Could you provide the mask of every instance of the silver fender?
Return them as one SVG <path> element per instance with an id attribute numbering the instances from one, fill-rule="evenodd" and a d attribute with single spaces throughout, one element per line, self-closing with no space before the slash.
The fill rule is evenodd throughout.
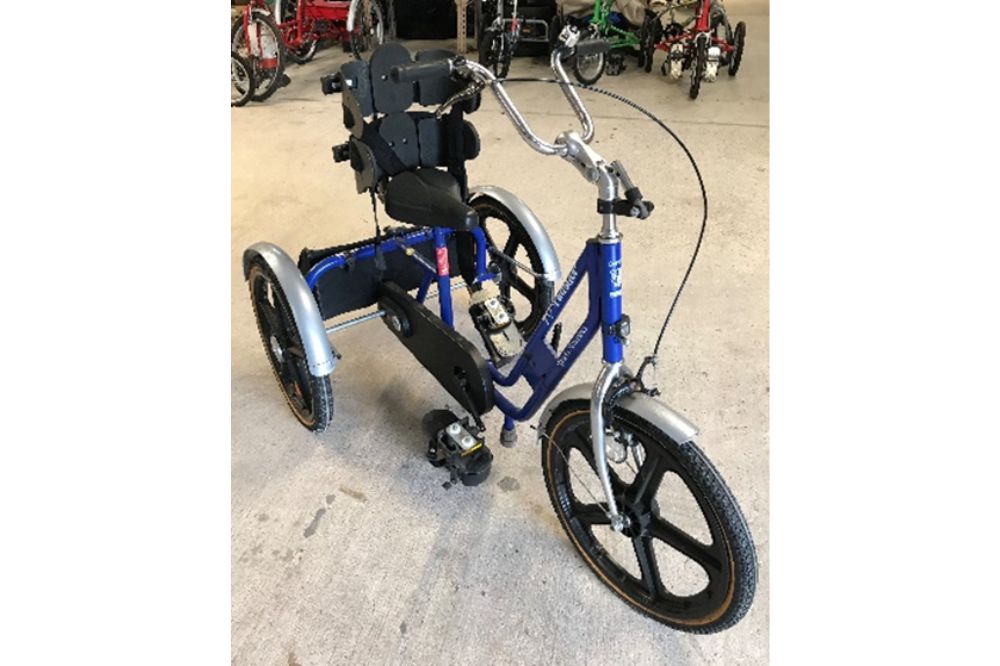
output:
<path id="1" fill-rule="evenodd" d="M 642 393 L 635 393 L 622 398 L 618 405 L 636 414 L 653 425 L 659 428 L 678 444 L 684 444 L 693 440 L 698 433 L 698 428 L 679 413 L 663 403 Z M 581 383 L 563 390 L 549 401 L 539 420 L 538 431 L 540 445 L 550 417 L 561 402 L 579 400 L 589 405 L 593 388 L 593 383 Z"/>
<path id="2" fill-rule="evenodd" d="M 491 197 L 512 212 L 522 224 L 538 251 L 544 270 L 543 278 L 555 284 L 561 277 L 561 271 L 557 254 L 550 238 L 541 222 L 529 207 L 514 194 L 502 188 L 494 186 L 477 186 L 470 189 L 470 200 L 476 196 L 483 195 Z"/>
<path id="3" fill-rule="evenodd" d="M 257 256 L 263 258 L 271 269 L 288 301 L 296 325 L 302 340 L 309 370 L 312 375 L 320 377 L 330 374 L 335 369 L 335 360 L 316 301 L 305 280 L 295 263 L 281 248 L 269 242 L 259 242 L 247 248 L 243 255 L 243 270 L 245 279 L 249 278 L 249 266 L 252 259 Z"/>

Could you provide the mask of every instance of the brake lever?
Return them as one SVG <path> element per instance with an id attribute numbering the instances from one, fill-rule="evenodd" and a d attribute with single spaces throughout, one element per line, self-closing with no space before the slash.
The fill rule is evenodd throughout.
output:
<path id="1" fill-rule="evenodd" d="M 435 110 L 434 115 L 435 119 L 440 119 L 450 108 L 456 104 L 473 98 L 483 90 L 485 86 L 481 83 L 477 81 L 473 81 L 465 89 L 454 94 L 444 102 Z"/>

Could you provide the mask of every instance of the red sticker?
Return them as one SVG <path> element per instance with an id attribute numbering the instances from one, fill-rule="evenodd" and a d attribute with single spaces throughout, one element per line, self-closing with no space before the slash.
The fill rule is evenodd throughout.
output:
<path id="1" fill-rule="evenodd" d="M 440 247 L 436 249 L 437 270 L 438 276 L 445 277 L 449 276 L 449 264 L 447 247 Z"/>

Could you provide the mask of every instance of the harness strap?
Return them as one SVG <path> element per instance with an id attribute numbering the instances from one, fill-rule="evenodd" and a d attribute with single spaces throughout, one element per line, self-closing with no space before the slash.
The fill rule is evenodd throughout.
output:
<path id="1" fill-rule="evenodd" d="M 391 177 L 405 171 L 406 167 L 386 141 L 372 124 L 367 122 L 362 122 L 362 133 L 361 140 L 372 149 L 377 164 L 381 170 Z"/>

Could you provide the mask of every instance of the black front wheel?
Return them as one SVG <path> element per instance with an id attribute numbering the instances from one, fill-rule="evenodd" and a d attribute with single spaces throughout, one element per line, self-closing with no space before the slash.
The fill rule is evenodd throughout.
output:
<path id="1" fill-rule="evenodd" d="M 582 56 L 575 56 L 573 60 L 573 71 L 576 79 L 583 85 L 588 86 L 592 86 L 600 79 L 604 72 L 607 59 L 607 53 L 601 53 Z"/>
<path id="2" fill-rule="evenodd" d="M 672 628 L 694 633 L 714 633 L 733 626 L 749 611 L 755 593 L 758 563 L 747 523 L 721 476 L 693 442 L 679 445 L 657 427 L 631 411 L 620 408 L 613 410 L 607 442 L 611 483 L 619 511 L 628 518 L 628 526 L 618 533 L 611 529 L 595 467 L 590 434 L 589 402 L 568 400 L 556 407 L 541 436 L 544 480 L 560 523 L 584 561 L 604 584 L 638 611 Z"/>
<path id="3" fill-rule="evenodd" d="M 479 63 L 490 69 L 498 78 L 505 78 L 509 71 L 512 56 L 510 36 L 505 32 L 498 31 L 494 28 L 489 28 L 484 31 L 482 39 L 479 44 Z"/>
<path id="4" fill-rule="evenodd" d="M 260 336 L 275 377 L 292 412 L 302 425 L 312 431 L 321 432 L 327 427 L 333 415 L 334 403 L 330 374 L 320 377 L 310 374 L 302 340 L 287 299 L 272 270 L 262 258 L 255 257 L 250 264 L 248 280 L 252 304 Z"/>
<path id="5" fill-rule="evenodd" d="M 701 85 L 707 65 L 707 57 L 708 41 L 707 34 L 703 33 L 695 37 L 694 57 L 692 62 L 691 83 L 689 93 L 690 99 L 696 99 L 699 94 Z"/>

